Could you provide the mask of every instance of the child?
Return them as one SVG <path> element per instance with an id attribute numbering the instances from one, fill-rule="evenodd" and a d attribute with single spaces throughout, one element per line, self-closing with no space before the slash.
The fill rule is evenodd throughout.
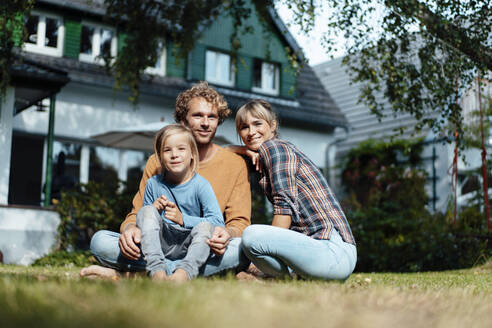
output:
<path id="1" fill-rule="evenodd" d="M 196 172 L 198 161 L 198 150 L 194 139 L 190 131 L 182 125 L 174 124 L 161 129 L 156 135 L 154 143 L 155 153 L 162 167 L 162 173 L 149 178 L 146 185 L 143 206 L 137 214 L 137 225 L 142 231 L 141 247 L 146 263 L 146 270 L 154 280 L 166 280 L 185 281 L 197 277 L 199 268 L 206 262 L 211 250 L 205 241 L 212 237 L 214 226 L 223 226 L 224 222 L 219 206 L 212 188 L 208 181 Z M 174 273 L 169 265 L 182 258 L 176 266 Z"/>

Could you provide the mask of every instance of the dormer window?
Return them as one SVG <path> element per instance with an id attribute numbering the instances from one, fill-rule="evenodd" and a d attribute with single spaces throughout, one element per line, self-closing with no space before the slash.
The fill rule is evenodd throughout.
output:
<path id="1" fill-rule="evenodd" d="M 27 39 L 24 45 L 26 51 L 61 57 L 63 52 L 63 44 L 64 30 L 63 21 L 61 17 L 55 15 L 37 12 L 38 11 L 33 11 L 30 16 L 26 19 Z"/>
<path id="2" fill-rule="evenodd" d="M 99 64 L 104 64 L 104 60 L 103 57 L 108 56 L 112 58 L 116 57 L 117 53 L 117 44 L 116 33 L 114 29 L 90 23 L 83 22 L 82 25 L 79 60 Z"/>
<path id="3" fill-rule="evenodd" d="M 232 87 L 234 86 L 234 82 L 235 76 L 230 56 L 224 53 L 208 50 L 207 49 L 206 56 L 205 79 L 209 82 L 220 85 Z"/>
<path id="4" fill-rule="evenodd" d="M 274 95 L 279 95 L 279 65 L 274 63 L 270 63 L 257 59 L 254 61 L 253 72 L 253 86 L 252 91 L 265 94 Z"/>

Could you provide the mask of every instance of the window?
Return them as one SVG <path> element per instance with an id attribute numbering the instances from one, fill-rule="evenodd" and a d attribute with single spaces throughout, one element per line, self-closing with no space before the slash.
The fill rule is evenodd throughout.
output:
<path id="1" fill-rule="evenodd" d="M 227 86 L 234 86 L 234 71 L 231 64 L 231 60 L 228 54 L 207 50 L 206 56 L 205 79 L 210 82 L 216 84 Z"/>
<path id="2" fill-rule="evenodd" d="M 25 45 L 26 51 L 34 52 L 54 56 L 62 56 L 63 48 L 63 44 L 64 28 L 61 17 L 49 14 L 46 14 L 33 11 L 31 15 L 26 20 L 26 28 L 28 35 Z"/>
<path id="3" fill-rule="evenodd" d="M 159 41 L 159 45 L 157 50 L 157 54 L 158 56 L 155 65 L 152 67 L 147 67 L 144 72 L 148 74 L 164 76 L 166 71 L 166 52 L 165 41 Z"/>
<path id="4" fill-rule="evenodd" d="M 253 70 L 253 86 L 252 91 L 257 92 L 274 95 L 279 95 L 279 68 L 277 64 L 265 62 L 260 60 L 255 60 Z"/>
<path id="5" fill-rule="evenodd" d="M 116 33 L 113 29 L 88 23 L 82 23 L 80 51 L 79 58 L 82 61 L 91 62 L 99 64 L 104 64 L 103 56 L 116 57 L 117 49 Z"/>

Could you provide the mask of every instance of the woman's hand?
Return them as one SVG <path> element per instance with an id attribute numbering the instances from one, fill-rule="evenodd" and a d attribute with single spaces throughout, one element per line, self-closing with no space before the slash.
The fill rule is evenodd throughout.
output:
<path id="1" fill-rule="evenodd" d="M 244 146 L 231 145 L 226 147 L 226 149 L 237 154 L 242 155 L 249 157 L 252 162 L 253 166 L 255 166 L 256 171 L 262 173 L 262 169 L 260 164 L 258 152 L 250 150 L 245 146 Z"/>
<path id="2" fill-rule="evenodd" d="M 245 154 L 251 159 L 253 166 L 255 166 L 256 171 L 262 173 L 262 169 L 259 158 L 259 154 L 258 152 L 247 149 Z"/>
<path id="3" fill-rule="evenodd" d="M 162 195 L 154 201 L 153 205 L 157 210 L 160 213 L 165 209 L 168 204 L 168 198 L 164 195 Z"/>
<path id="4" fill-rule="evenodd" d="M 170 201 L 168 201 L 166 206 L 165 209 L 165 217 L 173 222 L 178 224 L 184 227 L 184 223 L 182 214 L 174 203 Z"/>

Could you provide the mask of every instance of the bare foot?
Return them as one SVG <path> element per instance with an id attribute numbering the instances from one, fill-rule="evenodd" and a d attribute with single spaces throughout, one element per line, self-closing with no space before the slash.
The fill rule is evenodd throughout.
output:
<path id="1" fill-rule="evenodd" d="M 153 274 L 152 279 L 154 281 L 160 282 L 163 281 L 168 280 L 169 277 L 167 275 L 165 271 L 157 271 Z"/>
<path id="2" fill-rule="evenodd" d="M 186 282 L 190 280 L 187 272 L 183 269 L 177 269 L 170 277 L 169 275 L 169 280 L 178 283 L 182 283 Z"/>
<path id="3" fill-rule="evenodd" d="M 91 265 L 90 267 L 84 268 L 80 271 L 80 276 L 85 278 L 94 279 L 111 279 L 115 280 L 119 279 L 119 276 L 117 271 L 113 269 L 97 265 Z"/>
<path id="4" fill-rule="evenodd" d="M 258 281 L 258 278 L 254 275 L 250 273 L 242 271 L 236 274 L 236 279 L 242 281 Z"/>

